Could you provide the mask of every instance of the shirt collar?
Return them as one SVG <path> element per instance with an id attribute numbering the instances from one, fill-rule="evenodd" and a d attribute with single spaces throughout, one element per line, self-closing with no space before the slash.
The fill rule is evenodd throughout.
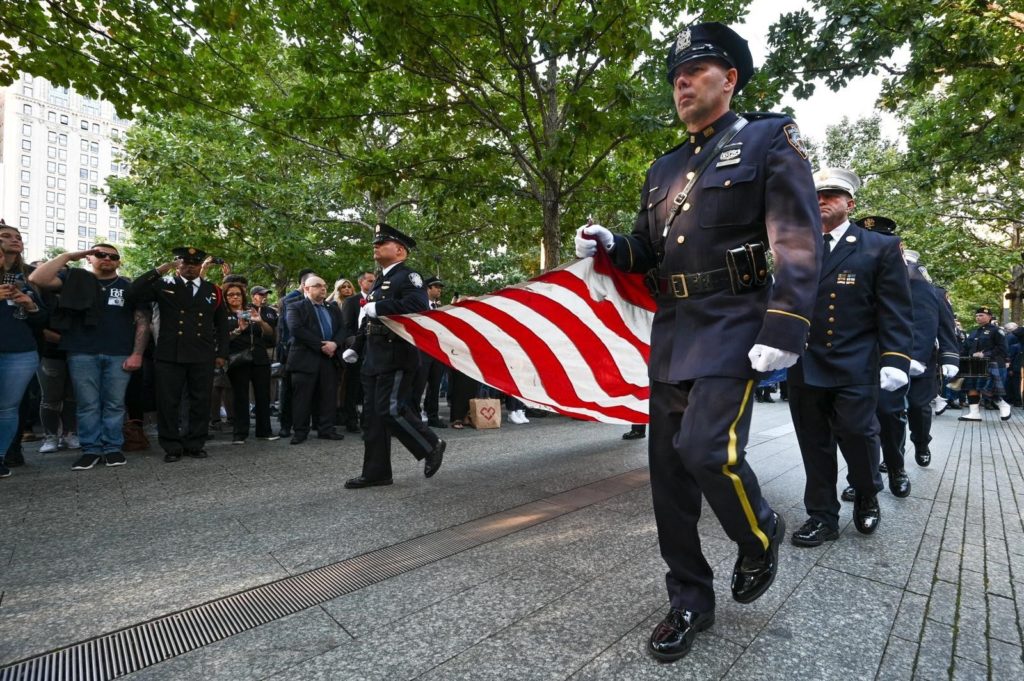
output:
<path id="1" fill-rule="evenodd" d="M 398 265 L 401 261 L 393 263 L 392 264 L 382 269 L 381 277 L 382 275 L 382 277 L 387 275 L 392 269 Z"/>
<path id="2" fill-rule="evenodd" d="M 732 111 L 727 111 L 724 115 L 702 130 L 697 132 L 689 133 L 688 141 L 691 148 L 694 148 L 694 153 L 699 153 L 695 148 L 703 148 L 711 138 L 725 130 L 740 117 Z"/>
<path id="3" fill-rule="evenodd" d="M 833 248 L 837 246 L 842 238 L 848 230 L 851 224 L 849 220 L 846 221 L 829 232 L 827 233 L 832 236 Z"/>

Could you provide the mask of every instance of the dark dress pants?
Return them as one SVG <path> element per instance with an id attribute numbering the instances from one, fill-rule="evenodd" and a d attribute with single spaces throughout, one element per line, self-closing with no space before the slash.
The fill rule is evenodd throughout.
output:
<path id="1" fill-rule="evenodd" d="M 180 363 L 156 360 L 155 365 L 159 443 L 166 453 L 180 455 L 184 453 L 201 451 L 207 438 L 209 426 L 208 419 L 214 375 L 214 363 L 210 361 L 187 363 Z M 179 426 L 181 404 L 183 393 L 187 395 L 188 407 L 188 419 L 184 434 Z"/>
<path id="2" fill-rule="evenodd" d="M 318 360 L 318 372 L 291 372 L 293 430 L 295 434 L 305 435 L 309 434 L 311 414 L 317 414 L 316 426 L 318 434 L 322 436 L 334 433 L 335 427 L 337 392 L 337 370 L 332 358 L 321 356 Z"/>
<path id="3" fill-rule="evenodd" d="M 907 398 L 907 409 L 910 438 L 918 452 L 927 450 L 931 439 L 930 433 L 933 415 L 932 401 L 938 392 L 941 384 L 936 378 L 937 362 L 933 359 L 928 365 L 924 374 L 911 378 Z"/>
<path id="4" fill-rule="evenodd" d="M 810 517 L 837 531 L 840 507 L 836 488 L 838 472 L 837 445 L 847 463 L 849 483 L 862 495 L 873 495 L 884 488 L 878 469 L 880 449 L 878 421 L 876 417 L 878 385 L 843 386 L 826 388 L 789 383 L 790 409 L 804 465 L 806 478 L 804 498 L 805 508 Z"/>
<path id="5" fill-rule="evenodd" d="M 257 365 L 251 363 L 228 370 L 228 375 L 232 388 L 234 405 L 233 435 L 235 440 L 243 440 L 248 437 L 250 424 L 249 413 L 249 386 L 251 382 L 255 408 L 255 437 L 270 437 L 272 433 L 270 418 L 270 395 L 271 369 L 269 364 Z"/>
<path id="6" fill-rule="evenodd" d="M 465 422 L 469 412 L 469 400 L 475 398 L 481 383 L 466 375 L 453 369 L 449 374 L 449 385 L 448 396 L 450 408 L 450 422 L 460 421 Z"/>
<path id="7" fill-rule="evenodd" d="M 894 391 L 887 391 L 879 389 L 876 415 L 879 422 L 879 435 L 882 458 L 891 474 L 905 468 L 905 447 L 907 428 L 907 403 L 908 385 Z"/>
<path id="8" fill-rule="evenodd" d="M 661 553 L 669 568 L 666 583 L 672 607 L 707 613 L 714 608 L 713 571 L 702 553 L 698 527 L 703 495 L 728 536 L 738 544 L 742 553 L 751 556 L 763 555 L 775 530 L 773 512 L 763 497 L 755 474 L 745 459 L 755 381 L 735 378 L 709 377 L 676 384 L 651 382 L 649 455 L 651 485 Z"/>
<path id="9" fill-rule="evenodd" d="M 414 410 L 421 408 L 426 412 L 428 419 L 434 420 L 439 418 L 439 396 L 443 373 L 446 366 L 427 354 L 420 352 L 420 365 L 416 373 L 412 394 L 412 403 Z"/>
<path id="10" fill-rule="evenodd" d="M 342 416 L 343 424 L 351 431 L 355 431 L 360 425 L 359 413 L 357 408 L 363 401 L 363 396 L 361 378 L 361 370 L 362 364 L 361 360 L 347 366 L 343 376 L 345 387 L 345 398 L 342 408 Z"/>
<path id="11" fill-rule="evenodd" d="M 425 458 L 439 440 L 436 434 L 422 422 L 418 413 L 413 413 L 409 400 L 416 372 L 398 371 L 362 376 L 365 424 L 364 431 L 364 460 L 362 476 L 370 481 L 392 478 L 391 459 L 391 435 L 395 436 L 419 461 Z"/>

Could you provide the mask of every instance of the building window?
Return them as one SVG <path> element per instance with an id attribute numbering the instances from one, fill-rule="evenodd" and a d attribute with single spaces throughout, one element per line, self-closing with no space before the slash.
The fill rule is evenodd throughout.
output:
<path id="1" fill-rule="evenodd" d="M 68 125 L 69 123 L 69 119 L 67 115 L 61 113 L 60 118 L 60 123 L 63 125 Z"/>
<path id="2" fill-rule="evenodd" d="M 32 134 L 32 124 L 23 124 L 22 129 L 22 135 L 29 138 Z"/>
<path id="3" fill-rule="evenodd" d="M 58 160 L 66 161 L 67 159 L 67 153 L 66 149 L 58 149 Z"/>
<path id="4" fill-rule="evenodd" d="M 49 203 L 55 203 L 56 201 L 56 193 L 52 191 L 47 191 L 46 194 L 46 202 Z"/>
<path id="5" fill-rule="evenodd" d="M 63 133 L 61 134 L 60 134 L 58 139 L 60 147 L 61 146 L 66 147 L 67 145 L 67 135 Z"/>
<path id="6" fill-rule="evenodd" d="M 32 148 L 30 140 L 22 140 L 21 148 L 26 151 L 31 151 Z"/>
<path id="7" fill-rule="evenodd" d="M 57 196 L 57 204 L 60 205 L 64 205 L 66 202 L 66 194 L 62 193 L 58 193 Z"/>
<path id="8" fill-rule="evenodd" d="M 89 148 L 89 144 L 88 140 L 84 139 L 83 138 L 80 142 L 80 147 L 81 151 L 85 151 L 87 152 Z"/>
<path id="9" fill-rule="evenodd" d="M 22 90 L 22 95 L 30 97 L 34 97 L 34 90 L 32 86 L 28 85 L 23 85 Z"/>
<path id="10" fill-rule="evenodd" d="M 32 115 L 33 111 L 32 105 L 27 103 L 23 104 L 23 114 L 28 115 Z"/>
<path id="11" fill-rule="evenodd" d="M 92 131 L 95 135 L 100 133 L 100 125 L 97 123 L 93 123 L 92 126 Z"/>
<path id="12" fill-rule="evenodd" d="M 22 170 L 20 174 L 21 181 L 26 183 L 31 181 L 31 175 L 30 171 Z"/>
<path id="13" fill-rule="evenodd" d="M 80 168 L 80 179 L 88 179 L 89 174 L 87 168 Z"/>
<path id="14" fill-rule="evenodd" d="M 46 236 L 44 239 L 44 242 L 46 246 L 50 247 L 54 246 L 54 238 L 50 236 Z"/>
<path id="15" fill-rule="evenodd" d="M 81 129 L 87 131 L 89 130 L 89 122 L 86 120 L 81 120 L 80 125 Z"/>
<path id="16" fill-rule="evenodd" d="M 47 115 L 48 121 L 48 122 L 55 123 L 57 122 L 57 116 L 56 112 L 52 111 L 49 111 Z"/>
<path id="17" fill-rule="evenodd" d="M 98 182 L 98 172 L 95 170 L 93 170 L 89 172 L 89 177 L 90 181 L 94 182 Z"/>
<path id="18" fill-rule="evenodd" d="M 47 157 L 53 159 L 57 158 L 57 148 L 52 146 L 47 146 Z"/>
<path id="19" fill-rule="evenodd" d="M 96 214 L 89 214 L 88 219 L 89 224 L 97 224 L 97 218 Z M 95 228 L 90 228 L 90 236 L 95 236 Z"/>
<path id="20" fill-rule="evenodd" d="M 21 167 L 31 167 L 31 156 L 25 155 L 21 155 Z"/>
<path id="21" fill-rule="evenodd" d="M 80 154 L 80 165 L 84 166 L 88 166 L 89 158 L 88 154 Z"/>
<path id="22" fill-rule="evenodd" d="M 58 207 L 56 211 L 56 219 L 61 220 L 65 219 L 65 208 L 61 207 Z"/>
<path id="23" fill-rule="evenodd" d="M 87 234 L 87 227 L 84 225 L 79 225 L 78 228 L 78 235 L 81 237 L 85 237 Z"/>
<path id="24" fill-rule="evenodd" d="M 45 231 L 48 233 L 53 233 L 54 229 L 54 222 L 51 220 L 49 220 L 45 222 Z"/>
<path id="25" fill-rule="evenodd" d="M 25 228 L 25 229 L 29 228 L 29 218 L 23 216 L 19 218 L 19 224 L 21 228 Z"/>
<path id="26" fill-rule="evenodd" d="M 51 205 L 47 205 L 45 208 L 45 215 L 47 218 L 51 218 L 55 217 L 55 208 Z"/>
<path id="27" fill-rule="evenodd" d="M 90 152 L 95 154 L 99 152 L 99 147 L 98 143 L 94 142 L 90 143 Z"/>
<path id="28" fill-rule="evenodd" d="M 78 248 L 79 250 L 83 250 L 87 248 L 86 242 L 79 239 L 78 244 Z"/>
<path id="29" fill-rule="evenodd" d="M 89 199 L 88 202 L 88 208 L 91 210 L 97 210 L 98 208 L 98 204 L 97 199 Z"/>
<path id="30" fill-rule="evenodd" d="M 58 164 L 58 173 L 59 175 L 63 175 L 67 172 L 66 168 L 66 164 L 62 163 Z"/>
<path id="31" fill-rule="evenodd" d="M 22 185 L 20 189 L 20 196 L 26 198 L 30 197 L 30 187 L 26 185 Z"/>
<path id="32" fill-rule="evenodd" d="M 91 156 L 90 159 L 90 166 L 94 168 L 98 167 L 98 160 L 99 162 L 98 156 Z"/>
<path id="33" fill-rule="evenodd" d="M 54 131 L 48 131 L 48 137 L 47 141 L 51 144 L 56 144 L 58 140 L 58 134 Z"/>
<path id="34" fill-rule="evenodd" d="M 19 201 L 19 208 L 21 213 L 26 213 L 26 214 L 30 212 L 30 206 L 29 202 L 25 201 Z"/>
<path id="35" fill-rule="evenodd" d="M 52 176 L 48 176 L 47 179 L 47 187 L 53 189 L 51 188 L 56 188 L 56 177 Z"/>
<path id="36" fill-rule="evenodd" d="M 57 165 L 56 163 L 52 161 L 48 161 L 47 164 L 47 172 L 50 173 L 55 173 L 57 169 Z"/>
<path id="37" fill-rule="evenodd" d="M 81 223 L 87 222 L 87 217 L 88 217 L 86 213 L 80 211 L 78 214 L 78 221 Z M 84 227 L 80 226 L 80 234 L 85 235 L 81 231 Z"/>
<path id="38" fill-rule="evenodd" d="M 65 246 L 65 242 L 64 238 L 60 237 L 56 237 L 56 246 L 63 248 Z"/>
<path id="39" fill-rule="evenodd" d="M 57 223 L 56 224 L 56 229 L 57 233 L 62 234 L 65 232 L 65 223 L 59 222 Z"/>

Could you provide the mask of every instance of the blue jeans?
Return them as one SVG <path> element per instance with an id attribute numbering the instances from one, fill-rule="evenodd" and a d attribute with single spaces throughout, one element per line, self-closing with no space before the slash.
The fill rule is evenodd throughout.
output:
<path id="1" fill-rule="evenodd" d="M 0 353 L 0 410 L 0 461 L 2 461 L 18 430 L 19 416 L 19 406 L 27 386 L 35 372 L 39 362 L 39 355 L 34 351 L 26 352 Z"/>
<path id="2" fill-rule="evenodd" d="M 98 455 L 120 452 L 123 442 L 123 426 L 125 407 L 125 394 L 131 375 L 121 367 L 128 356 L 78 353 L 68 352 L 67 362 L 77 401 L 78 433 L 83 453 Z"/>

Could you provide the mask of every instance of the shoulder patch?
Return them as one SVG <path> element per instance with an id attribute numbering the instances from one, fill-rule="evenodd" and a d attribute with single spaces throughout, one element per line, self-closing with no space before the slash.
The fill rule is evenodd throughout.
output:
<path id="1" fill-rule="evenodd" d="M 414 286 L 418 288 L 422 288 L 423 282 L 422 278 L 419 274 L 415 272 L 411 272 L 409 275 L 409 279 Z"/>
<path id="2" fill-rule="evenodd" d="M 798 127 L 795 123 L 791 123 L 784 126 L 783 130 L 785 133 L 789 144 L 800 154 L 803 159 L 808 159 L 808 154 Z"/>

